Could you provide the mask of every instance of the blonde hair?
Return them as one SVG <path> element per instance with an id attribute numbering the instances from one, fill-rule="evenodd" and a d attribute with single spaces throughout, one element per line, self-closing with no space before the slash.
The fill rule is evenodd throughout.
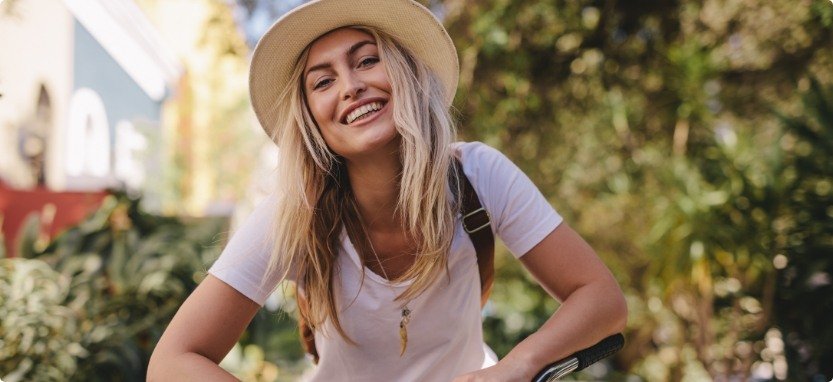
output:
<path id="1" fill-rule="evenodd" d="M 306 105 L 303 87 L 302 76 L 309 52 L 309 45 L 301 55 L 292 73 L 293 86 L 288 86 L 280 95 L 273 111 L 285 117 L 282 126 L 275 126 L 273 139 L 279 146 L 279 205 L 277 213 L 273 251 L 267 274 L 282 268 L 285 277 L 290 269 L 294 270 L 299 292 L 303 291 L 309 305 L 299 313 L 312 328 L 321 328 L 324 321 L 329 318 L 341 336 L 352 342 L 341 326 L 333 292 L 333 278 L 335 273 L 342 229 L 351 232 L 364 232 L 343 161 L 329 149 Z M 372 35 L 376 40 L 381 62 L 386 70 L 392 87 L 393 119 L 400 139 L 400 159 L 403 169 L 398 179 L 399 193 L 395 213 L 403 217 L 403 228 L 419 246 L 414 264 L 395 281 L 414 280 L 399 297 L 397 301 L 407 301 L 419 295 L 447 268 L 447 258 L 454 230 L 455 216 L 459 203 L 449 190 L 458 186 L 448 178 L 453 173 L 451 144 L 456 138 L 456 128 L 445 100 L 444 89 L 437 75 L 391 36 L 377 29 L 368 27 L 352 27 Z M 351 238 L 363 261 L 370 250 L 366 235 Z"/>

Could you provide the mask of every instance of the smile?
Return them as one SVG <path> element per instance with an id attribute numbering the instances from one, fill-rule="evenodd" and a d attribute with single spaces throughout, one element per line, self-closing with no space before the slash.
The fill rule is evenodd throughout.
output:
<path id="1" fill-rule="evenodd" d="M 369 103 L 358 108 L 349 113 L 346 118 L 346 123 L 348 124 L 368 118 L 375 114 L 384 107 L 385 103 L 377 101 Z"/>

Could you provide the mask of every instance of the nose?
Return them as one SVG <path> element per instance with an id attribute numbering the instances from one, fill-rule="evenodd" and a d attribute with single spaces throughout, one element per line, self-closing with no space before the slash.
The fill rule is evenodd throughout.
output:
<path id="1" fill-rule="evenodd" d="M 349 75 L 342 77 L 344 78 L 343 82 L 342 99 L 347 100 L 352 98 L 354 99 L 361 93 L 365 91 L 367 87 L 360 77 L 353 73 L 350 73 Z"/>

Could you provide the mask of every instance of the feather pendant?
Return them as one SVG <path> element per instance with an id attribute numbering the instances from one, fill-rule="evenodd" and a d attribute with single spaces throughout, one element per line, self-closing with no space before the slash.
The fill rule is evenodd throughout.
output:
<path id="1" fill-rule="evenodd" d="M 407 331 L 406 326 L 401 323 L 400 324 L 400 349 L 401 349 L 400 353 L 400 357 L 403 356 L 407 346 L 408 337 L 407 339 Z"/>
<path id="2" fill-rule="evenodd" d="M 402 318 L 400 322 L 400 353 L 400 357 L 403 355 L 406 349 L 408 340 L 407 329 L 407 324 L 409 323 L 411 311 L 406 307 L 402 311 Z"/>

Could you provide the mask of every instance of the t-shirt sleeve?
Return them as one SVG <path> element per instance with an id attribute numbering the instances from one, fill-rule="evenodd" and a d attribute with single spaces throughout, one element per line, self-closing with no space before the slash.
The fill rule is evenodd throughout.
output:
<path id="1" fill-rule="evenodd" d="M 220 256 L 211 267 L 208 273 L 218 278 L 261 306 L 280 281 L 284 273 L 281 269 L 277 269 L 267 275 L 266 274 L 272 251 L 273 245 L 270 241 L 273 236 L 274 223 L 277 205 L 277 198 L 274 194 L 257 204 L 254 210 L 232 236 Z"/>
<path id="2" fill-rule="evenodd" d="M 490 214 L 493 232 L 499 237 L 516 258 L 520 258 L 541 241 L 564 220 L 555 210 L 527 176 L 501 152 L 480 142 L 470 142 L 459 145 L 464 172 L 474 187 L 483 206 Z"/>

